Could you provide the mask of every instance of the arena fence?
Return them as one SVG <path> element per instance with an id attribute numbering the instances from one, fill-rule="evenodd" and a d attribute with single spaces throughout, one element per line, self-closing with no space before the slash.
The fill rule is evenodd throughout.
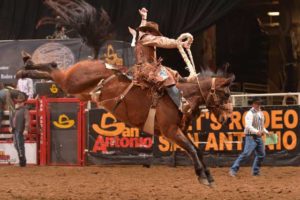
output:
<path id="1" fill-rule="evenodd" d="M 38 113 L 39 109 L 39 102 L 36 100 L 28 100 L 26 103 L 29 108 L 30 118 L 30 123 L 29 128 L 28 135 L 25 135 L 25 145 L 27 161 L 28 164 L 39 164 L 39 156 L 38 152 L 39 146 L 39 134 L 40 136 L 39 127 L 39 117 Z M 2 121 L 2 125 L 0 130 L 1 134 L 0 135 L 0 164 L 15 164 L 19 162 L 16 150 L 15 150 L 13 142 L 13 136 L 10 132 L 9 111 L 4 111 L 4 118 Z"/>
<path id="2" fill-rule="evenodd" d="M 153 164 L 184 165 L 192 164 L 190 160 L 180 147 L 169 142 L 163 137 L 158 137 L 145 133 L 137 128 L 128 126 L 124 123 L 119 121 L 111 114 L 102 109 L 92 108 L 87 109 L 85 103 L 73 98 L 50 98 L 42 97 L 39 101 L 31 100 L 31 130 L 25 143 L 33 143 L 37 146 L 34 152 L 30 151 L 30 147 L 25 147 L 28 156 L 35 155 L 35 164 L 46 165 L 68 165 L 138 164 L 149 165 Z M 208 112 L 202 112 L 198 118 L 192 122 L 188 130 L 188 136 L 194 142 L 196 146 L 204 151 L 205 159 L 209 166 L 229 166 L 242 150 L 245 136 L 243 132 L 244 124 L 244 116 L 250 107 L 237 104 L 239 98 L 248 100 L 252 95 L 233 95 L 233 101 L 235 105 L 231 123 L 227 126 L 223 126 L 217 122 L 215 116 Z M 265 165 L 300 165 L 300 132 L 299 117 L 300 105 L 296 103 L 292 105 L 262 105 L 266 120 L 265 127 L 279 136 L 278 144 L 266 146 L 267 155 Z M 12 145 L 12 139 L 10 133 L 2 133 L 8 135 L 0 142 L 1 163 L 16 163 L 7 158 L 8 153 L 2 143 L 10 144 L 12 151 L 15 151 Z M 294 95 L 297 101 L 299 93 L 289 93 L 284 96 Z M 263 95 L 268 98 L 268 94 Z M 2 130 L 7 130 L 6 126 Z"/>

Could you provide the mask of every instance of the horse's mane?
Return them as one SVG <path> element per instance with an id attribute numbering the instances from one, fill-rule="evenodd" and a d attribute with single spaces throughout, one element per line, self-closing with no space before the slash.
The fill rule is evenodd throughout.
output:
<path id="1" fill-rule="evenodd" d="M 189 79 L 190 83 L 193 83 L 198 84 L 197 78 L 200 79 L 205 79 L 210 77 L 221 78 L 229 78 L 233 81 L 235 78 L 234 74 L 230 73 L 226 73 L 228 72 L 222 69 L 219 69 L 215 72 L 209 69 L 205 69 L 207 70 L 203 70 L 195 76 L 194 76 L 190 78 Z"/>
<path id="2" fill-rule="evenodd" d="M 232 75 L 221 69 L 219 69 L 215 72 L 210 69 L 206 69 L 204 70 L 203 70 L 199 73 L 197 74 L 198 78 L 205 77 L 227 77 Z"/>
<path id="3" fill-rule="evenodd" d="M 112 25 L 109 17 L 105 10 L 101 8 L 99 11 L 86 2 L 82 0 L 76 0 L 72 1 L 68 0 L 45 0 L 45 4 L 49 6 L 59 18 L 58 18 L 56 23 L 59 23 L 76 31 L 88 46 L 94 49 L 94 54 L 94 58 L 97 58 L 100 47 L 104 42 L 112 37 Z M 43 17 L 38 23 L 39 25 L 43 24 Z M 45 17 L 45 25 L 49 19 Z"/>

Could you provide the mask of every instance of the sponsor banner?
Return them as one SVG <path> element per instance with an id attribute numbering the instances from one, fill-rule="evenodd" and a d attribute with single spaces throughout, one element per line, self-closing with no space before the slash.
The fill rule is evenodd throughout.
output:
<path id="1" fill-rule="evenodd" d="M 62 90 L 56 83 L 52 82 L 36 82 L 35 85 L 35 93 L 39 95 L 40 96 L 45 96 L 51 98 L 61 98 L 67 95 L 62 91 Z"/>
<path id="2" fill-rule="evenodd" d="M 127 66 L 129 67 L 134 65 L 135 61 L 135 57 L 134 48 L 131 47 L 130 43 L 125 42 L 121 41 L 107 41 L 101 48 L 99 53 L 101 61 L 102 60 L 103 60 L 107 63 L 114 65 L 118 65 Z"/>
<path id="3" fill-rule="evenodd" d="M 213 114 L 207 112 L 200 115 L 192 124 L 189 128 L 188 136 L 198 148 L 201 148 L 213 164 L 214 165 L 228 165 L 228 161 L 231 162 L 243 150 L 244 138 L 244 129 L 245 123 L 244 118 L 250 107 L 241 107 L 234 110 L 231 123 L 227 126 L 223 126 L 218 122 Z M 300 106 L 273 106 L 271 107 L 265 107 L 263 111 L 265 118 L 265 128 L 278 136 L 278 144 L 265 145 L 267 154 L 265 163 L 272 165 L 300 165 L 300 143 L 299 116 Z M 154 155 L 157 157 L 171 156 L 174 151 L 182 151 L 182 149 L 176 145 L 172 144 L 163 137 L 158 137 L 155 141 L 155 150 Z"/>
<path id="4" fill-rule="evenodd" d="M 24 66 L 21 54 L 23 50 L 31 54 L 34 62 L 41 63 L 56 62 L 59 68 L 63 69 L 67 68 L 80 60 L 89 59 L 92 54 L 92 50 L 83 44 L 80 39 L 54 40 L 40 39 L 42 40 L 22 40 L 4 41 L 0 41 L 0 81 L 1 81 L 7 84 L 16 83 L 15 74 L 20 67 Z M 100 58 L 106 62 L 112 64 L 130 66 L 134 64 L 134 52 L 129 43 L 118 41 L 108 41 L 100 48 Z"/>
<path id="5" fill-rule="evenodd" d="M 139 131 L 137 128 L 131 128 L 120 122 L 110 113 L 108 113 L 103 110 L 96 109 L 89 112 L 89 124 L 88 147 L 91 155 L 96 156 L 107 155 L 104 164 L 115 158 L 114 155 L 137 155 L 140 153 L 132 153 L 137 152 L 146 151 L 149 155 L 153 150 L 153 161 L 156 163 L 167 163 L 174 162 L 174 158 L 180 164 L 191 164 L 190 160 L 179 146 L 173 144 L 163 137 L 154 137 L 154 143 L 150 143 L 152 137 Z M 244 118 L 250 107 L 240 107 L 235 109 L 233 113 L 232 121 L 228 126 L 223 126 L 218 122 L 213 114 L 207 112 L 200 115 L 197 119 L 193 121 L 188 131 L 188 136 L 194 143 L 197 147 L 202 149 L 205 155 L 206 162 L 211 166 L 229 166 L 243 150 L 245 136 L 244 131 L 245 122 Z M 300 165 L 300 139 L 299 116 L 300 106 L 273 106 L 271 107 L 265 107 L 263 110 L 265 117 L 265 127 L 278 136 L 278 143 L 265 146 L 267 154 L 264 164 L 271 165 Z M 135 159 L 130 162 L 135 165 Z M 123 163 L 120 159 L 117 163 Z M 94 156 L 93 160 L 98 160 Z"/>
<path id="6" fill-rule="evenodd" d="M 154 136 L 144 133 L 137 128 L 128 126 L 124 123 L 117 120 L 114 115 L 102 109 L 93 109 L 89 111 L 88 119 L 89 118 L 88 122 L 89 127 L 88 128 L 89 132 L 88 137 L 88 149 L 89 151 L 88 158 L 90 162 L 97 163 L 101 162 L 101 157 L 102 158 L 107 158 L 112 159 L 119 158 L 119 163 L 126 162 L 128 159 L 135 162 L 135 160 L 139 159 L 144 160 L 144 159 L 152 157 L 153 137 Z M 100 159 L 99 162 L 95 161 L 97 157 Z"/>
<path id="7" fill-rule="evenodd" d="M 0 164 L 15 164 L 19 163 L 19 160 L 18 155 L 13 143 L 0 143 Z M 25 152 L 27 163 L 28 164 L 37 164 L 37 144 L 35 143 L 30 142 L 30 143 L 25 142 Z"/>

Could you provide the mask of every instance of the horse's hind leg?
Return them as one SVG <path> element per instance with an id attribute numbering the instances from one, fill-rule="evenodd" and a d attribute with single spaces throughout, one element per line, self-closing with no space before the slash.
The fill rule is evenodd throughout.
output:
<path id="1" fill-rule="evenodd" d="M 174 128 L 172 129 L 174 130 L 168 130 L 166 134 L 163 135 L 184 149 L 191 158 L 193 162 L 196 174 L 197 174 L 199 182 L 204 184 L 206 185 L 210 185 L 210 183 L 207 177 L 205 169 L 202 162 L 200 161 L 198 156 L 197 149 L 191 142 L 182 132 L 178 127 Z"/>

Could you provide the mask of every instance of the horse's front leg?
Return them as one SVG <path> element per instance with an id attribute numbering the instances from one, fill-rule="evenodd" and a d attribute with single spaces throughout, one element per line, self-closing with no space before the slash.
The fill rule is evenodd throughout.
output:
<path id="1" fill-rule="evenodd" d="M 193 162 L 195 170 L 196 175 L 197 174 L 199 182 L 205 185 L 210 185 L 210 183 L 208 179 L 207 174 L 205 170 L 205 165 L 204 167 L 203 162 L 201 162 L 198 156 L 197 148 L 195 148 L 195 147 L 191 142 L 182 132 L 179 128 L 180 127 L 176 127 L 171 130 L 168 130 L 165 135 L 164 132 L 162 132 L 164 135 L 166 137 L 184 149 L 191 158 Z"/>
<path id="2" fill-rule="evenodd" d="M 205 171 L 205 173 L 209 182 L 209 183 L 213 183 L 214 181 L 214 180 L 211 174 L 209 169 L 206 166 L 203 160 L 203 154 L 202 150 L 198 148 L 192 143 L 197 150 L 197 154 L 199 159 L 203 166 Z"/>

